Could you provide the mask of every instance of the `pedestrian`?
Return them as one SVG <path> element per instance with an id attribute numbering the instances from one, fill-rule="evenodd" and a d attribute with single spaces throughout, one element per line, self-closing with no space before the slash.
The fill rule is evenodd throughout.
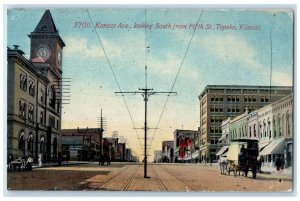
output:
<path id="1" fill-rule="evenodd" d="M 243 144 L 240 151 L 241 156 L 242 155 L 246 155 L 246 150 Z"/>
<path id="2" fill-rule="evenodd" d="M 280 157 L 281 156 L 277 157 L 276 161 L 275 162 L 276 170 L 279 171 L 280 171 L 280 170 L 282 166 L 282 161 Z"/>
<path id="3" fill-rule="evenodd" d="M 31 156 L 29 155 L 27 159 L 26 165 L 28 170 L 31 171 L 32 170 L 32 166 L 33 160 Z"/>
<path id="4" fill-rule="evenodd" d="M 21 160 L 21 164 L 20 169 L 22 171 L 26 169 L 26 160 L 24 155 Z"/>

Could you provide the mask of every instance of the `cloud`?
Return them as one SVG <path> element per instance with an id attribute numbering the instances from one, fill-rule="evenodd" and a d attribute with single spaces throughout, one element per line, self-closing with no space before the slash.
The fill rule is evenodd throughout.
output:
<path id="1" fill-rule="evenodd" d="M 231 63 L 238 62 L 242 63 L 244 67 L 247 67 L 255 70 L 262 69 L 263 65 L 257 60 L 257 51 L 243 36 L 237 35 L 228 34 L 228 35 L 215 36 L 213 35 L 207 36 L 199 41 L 200 44 L 213 55 L 217 57 L 225 63 Z"/>
<path id="2" fill-rule="evenodd" d="M 182 59 L 181 57 L 177 56 L 172 52 L 168 52 L 162 61 L 161 59 L 160 59 L 156 57 L 152 58 L 149 63 L 149 66 L 151 66 L 151 70 L 153 70 L 157 73 L 164 76 L 165 75 L 170 75 L 175 77 L 179 69 Z M 200 79 L 199 77 L 200 75 L 196 68 L 187 63 L 185 60 L 180 71 L 180 76 L 183 76 L 190 79 Z"/>
<path id="3" fill-rule="evenodd" d="M 293 77 L 288 73 L 277 71 L 273 71 L 272 82 L 273 85 L 286 86 L 292 86 L 293 84 Z"/>
<path id="4" fill-rule="evenodd" d="M 104 57 L 104 53 L 99 42 L 97 44 L 89 45 L 88 42 L 87 38 L 81 37 L 66 37 L 65 41 L 67 45 L 64 50 L 65 54 L 68 55 L 79 55 L 90 58 L 94 59 L 97 58 L 102 58 Z M 124 52 L 120 46 L 119 45 L 104 38 L 103 37 L 101 41 L 104 47 L 107 54 L 108 55 L 112 57 L 120 57 L 123 53 Z"/>

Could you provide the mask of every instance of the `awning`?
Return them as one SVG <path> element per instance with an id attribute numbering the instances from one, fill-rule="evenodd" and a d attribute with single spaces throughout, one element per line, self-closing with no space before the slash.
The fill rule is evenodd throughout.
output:
<path id="1" fill-rule="evenodd" d="M 223 146 L 217 153 L 216 155 L 218 156 L 221 155 L 226 151 L 227 151 L 228 147 L 229 146 Z"/>
<path id="2" fill-rule="evenodd" d="M 263 155 L 276 154 L 283 154 L 284 150 L 283 151 L 285 139 L 283 138 L 279 138 L 281 139 L 276 139 L 274 140 L 261 151 L 259 155 Z"/>
<path id="3" fill-rule="evenodd" d="M 195 151 L 192 155 L 193 160 L 194 159 L 197 158 L 199 158 L 199 151 Z"/>
<path id="4" fill-rule="evenodd" d="M 222 135 L 220 139 L 218 141 L 220 142 L 226 139 L 226 135 Z"/>

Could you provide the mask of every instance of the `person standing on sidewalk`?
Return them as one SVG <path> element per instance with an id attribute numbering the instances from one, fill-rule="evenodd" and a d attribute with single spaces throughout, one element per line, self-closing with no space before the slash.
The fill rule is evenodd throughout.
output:
<path id="1" fill-rule="evenodd" d="M 281 170 L 282 165 L 282 161 L 280 157 L 281 156 L 277 157 L 276 161 L 275 162 L 276 170 L 279 171 Z"/>

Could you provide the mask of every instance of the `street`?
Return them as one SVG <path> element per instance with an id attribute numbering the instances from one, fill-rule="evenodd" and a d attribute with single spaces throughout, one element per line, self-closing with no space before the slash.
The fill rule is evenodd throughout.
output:
<path id="1" fill-rule="evenodd" d="M 106 191 L 154 191 L 159 192 L 163 191 L 174 192 L 227 192 L 231 191 L 240 192 L 288 192 L 292 191 L 293 182 L 291 178 L 282 178 L 280 182 L 277 176 L 258 174 L 256 179 L 252 179 L 252 175 L 250 172 L 247 178 L 243 176 L 221 175 L 217 164 L 210 165 L 208 164 L 169 164 L 165 163 L 159 164 L 148 164 L 148 175 L 150 178 L 144 178 L 144 169 L 142 163 L 113 163 L 109 166 L 99 166 L 98 163 L 88 163 L 57 167 L 46 167 L 33 169 L 33 171 L 19 172 L 9 172 L 7 176 L 8 177 L 7 186 L 9 190 L 69 190 Z"/>

